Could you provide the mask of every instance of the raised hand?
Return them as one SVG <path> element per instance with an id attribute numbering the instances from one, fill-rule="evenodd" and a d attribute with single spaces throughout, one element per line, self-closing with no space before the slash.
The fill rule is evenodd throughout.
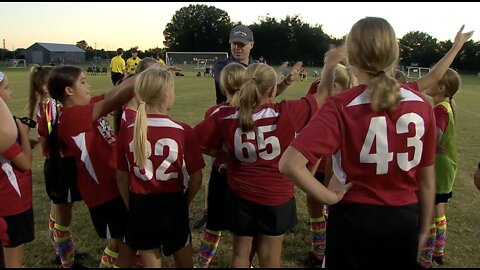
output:
<path id="1" fill-rule="evenodd" d="M 455 37 L 454 44 L 455 45 L 463 46 L 463 44 L 471 38 L 474 32 L 475 31 L 472 31 L 464 33 L 463 32 L 465 25 L 462 25 L 460 29 L 457 33 Z"/>
<path id="2" fill-rule="evenodd" d="M 341 45 L 341 46 L 334 48 L 331 49 L 325 53 L 324 63 L 331 63 L 336 64 L 345 61 L 347 57 L 347 50 L 345 45 Z"/>

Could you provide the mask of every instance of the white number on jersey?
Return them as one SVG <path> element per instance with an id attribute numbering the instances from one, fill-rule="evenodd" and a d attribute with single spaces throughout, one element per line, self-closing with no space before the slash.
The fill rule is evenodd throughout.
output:
<path id="1" fill-rule="evenodd" d="M 393 152 L 388 152 L 388 147 L 387 124 L 384 116 L 377 117 L 373 117 L 370 122 L 369 128 L 360 153 L 360 163 L 376 163 L 376 175 L 388 174 L 388 163 L 393 160 Z M 413 122 L 415 129 L 415 136 L 407 138 L 407 147 L 414 147 L 414 155 L 412 160 L 408 160 L 408 153 L 397 153 L 397 163 L 400 169 L 407 171 L 416 166 L 420 163 L 423 150 L 423 142 L 420 140 L 425 131 L 423 118 L 415 113 L 408 113 L 401 116 L 396 123 L 396 133 L 399 134 L 407 133 L 409 124 Z M 374 139 L 376 152 L 374 153 L 370 153 Z"/>
<path id="2" fill-rule="evenodd" d="M 178 155 L 178 145 L 176 141 L 172 139 L 166 138 L 162 138 L 157 141 L 155 145 L 155 156 L 163 156 L 163 151 L 166 146 L 168 149 L 168 155 L 166 159 L 162 162 L 155 172 L 155 176 L 156 180 L 165 181 L 174 178 L 178 178 L 178 172 L 170 173 L 165 173 L 172 163 L 176 162 Z M 146 140 L 147 148 L 147 158 L 145 164 L 143 174 L 138 166 L 133 166 L 133 169 L 135 176 L 144 181 L 148 181 L 153 179 L 153 162 L 149 159 L 151 155 L 152 151 L 150 142 Z M 134 153 L 134 142 L 132 141 L 129 145 L 130 152 Z"/>
<path id="3" fill-rule="evenodd" d="M 255 146 L 252 142 L 243 142 L 243 136 L 245 135 L 247 140 L 257 140 L 258 152 L 259 152 L 258 156 L 264 160 L 272 160 L 280 155 L 280 143 L 278 138 L 274 136 L 265 137 L 265 133 L 270 132 L 276 129 L 276 125 L 270 125 L 266 126 L 262 126 L 257 128 L 257 136 L 254 131 L 243 132 L 241 128 L 237 128 L 235 132 L 234 139 L 235 156 L 239 160 L 246 163 L 253 163 L 257 161 L 257 156 Z M 266 146 L 271 145 L 272 150 L 269 153 Z M 245 155 L 244 148 L 246 151 L 246 157 Z"/>

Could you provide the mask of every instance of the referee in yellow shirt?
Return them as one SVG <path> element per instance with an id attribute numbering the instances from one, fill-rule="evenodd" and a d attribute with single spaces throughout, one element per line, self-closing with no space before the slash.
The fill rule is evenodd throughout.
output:
<path id="1" fill-rule="evenodd" d="M 117 56 L 113 57 L 111 60 L 110 66 L 111 72 L 111 78 L 113 85 L 116 85 L 118 81 L 120 81 L 124 76 L 126 72 L 126 65 L 125 61 L 122 57 L 123 53 L 123 49 L 118 47 L 117 52 Z"/>
<path id="2" fill-rule="evenodd" d="M 126 60 L 126 66 L 127 74 L 135 74 L 136 68 L 138 64 L 141 60 L 138 56 L 138 52 L 136 47 L 131 50 L 132 56 Z"/>

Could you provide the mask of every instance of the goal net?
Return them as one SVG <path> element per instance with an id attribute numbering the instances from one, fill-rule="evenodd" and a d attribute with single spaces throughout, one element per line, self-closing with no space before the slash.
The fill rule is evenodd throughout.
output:
<path id="1" fill-rule="evenodd" d="M 407 72 L 407 77 L 410 79 L 417 79 L 422 77 L 428 74 L 431 70 L 431 68 L 421 67 L 408 67 Z"/>
<path id="2" fill-rule="evenodd" d="M 192 73 L 198 75 L 206 75 L 206 73 L 212 69 L 215 62 L 228 58 L 228 52 L 166 52 L 166 64 L 174 66 L 181 67 L 183 73 Z"/>
<path id="3" fill-rule="evenodd" d="M 11 64 L 10 68 L 26 68 L 26 63 L 25 59 L 11 59 Z"/>

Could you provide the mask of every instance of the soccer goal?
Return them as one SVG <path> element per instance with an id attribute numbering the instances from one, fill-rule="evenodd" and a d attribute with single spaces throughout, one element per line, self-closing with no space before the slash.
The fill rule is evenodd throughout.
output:
<path id="1" fill-rule="evenodd" d="M 165 52 L 166 59 L 166 63 L 173 66 L 181 67 L 184 72 L 192 72 L 198 76 L 207 75 L 208 71 L 212 69 L 215 62 L 221 60 L 228 58 L 228 52 Z"/>
<path id="2" fill-rule="evenodd" d="M 26 68 L 26 63 L 25 59 L 11 59 L 12 66 L 11 64 L 10 68 Z"/>
<path id="3" fill-rule="evenodd" d="M 409 66 L 407 70 L 407 77 L 410 79 L 417 79 L 422 77 L 428 74 L 431 70 L 431 68 L 421 67 L 413 67 Z"/>

